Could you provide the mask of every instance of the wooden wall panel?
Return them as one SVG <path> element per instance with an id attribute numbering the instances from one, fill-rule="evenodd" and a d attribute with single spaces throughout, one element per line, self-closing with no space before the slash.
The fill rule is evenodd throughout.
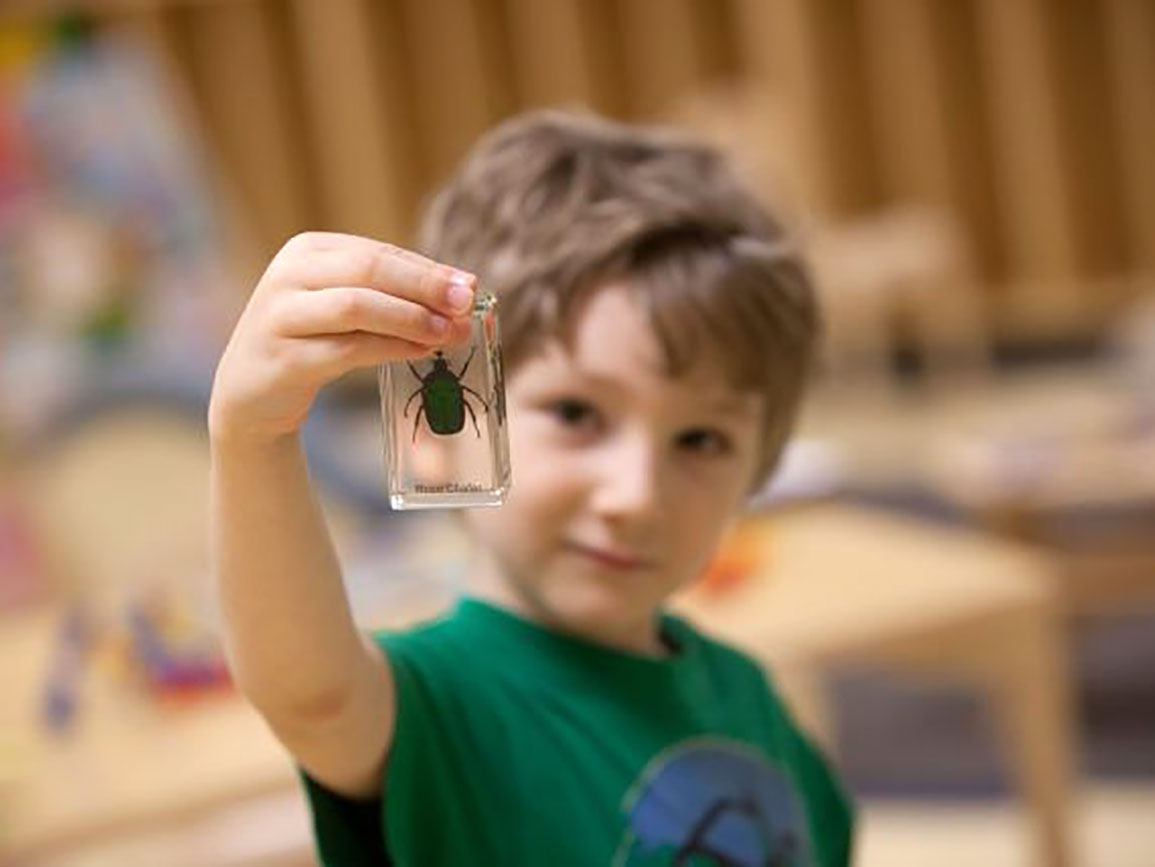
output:
<path id="1" fill-rule="evenodd" d="M 1113 315 L 1141 283 L 1128 275 L 1155 273 L 1155 8 L 1150 0 L 85 0 L 70 2 L 161 47 L 186 82 L 210 143 L 264 256 L 295 230 L 325 227 L 408 240 L 420 201 L 456 164 L 478 135 L 517 110 L 532 106 L 586 105 L 619 119 L 693 118 L 678 105 L 713 100 L 717 82 L 741 77 L 744 96 L 731 104 L 747 116 L 721 128 L 756 130 L 754 147 L 791 154 L 789 190 L 820 223 L 867 217 L 880 207 L 917 200 L 945 206 L 965 225 L 1001 333 L 1028 340 L 1087 335 Z M 59 7 L 48 0 L 14 0 L 0 9 L 0 18 L 51 13 Z M 717 98 L 714 113 L 727 111 L 732 102 Z"/>

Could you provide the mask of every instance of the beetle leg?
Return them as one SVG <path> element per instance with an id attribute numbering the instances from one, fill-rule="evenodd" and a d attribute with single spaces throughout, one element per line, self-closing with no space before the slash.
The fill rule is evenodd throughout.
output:
<path id="1" fill-rule="evenodd" d="M 468 412 L 475 428 L 475 432 L 480 439 L 480 433 L 475 413 L 468 401 L 463 399 L 462 402 L 465 408 Z"/>
<path id="2" fill-rule="evenodd" d="M 424 414 L 425 407 L 423 402 L 419 409 L 415 420 L 412 439 L 412 442 L 415 443 L 422 415 Z"/>
<path id="3" fill-rule="evenodd" d="M 403 411 L 403 417 L 407 417 L 408 410 L 414 399 L 415 399 L 422 394 L 423 388 L 419 388 L 410 396 L 405 405 Z"/>
<path id="4" fill-rule="evenodd" d="M 474 390 L 462 384 L 462 390 L 468 392 L 477 398 L 485 409 L 488 410 L 489 406 L 484 397 Z"/>

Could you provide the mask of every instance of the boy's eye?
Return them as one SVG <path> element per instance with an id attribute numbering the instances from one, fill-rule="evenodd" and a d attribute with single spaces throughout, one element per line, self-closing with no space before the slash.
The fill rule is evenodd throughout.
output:
<path id="1" fill-rule="evenodd" d="M 588 428 L 596 424 L 597 420 L 596 410 L 587 402 L 574 399 L 562 399 L 555 402 L 550 406 L 550 410 L 560 423 L 567 427 L 574 428 Z"/>
<path id="2" fill-rule="evenodd" d="M 723 455 L 730 452 L 733 444 L 729 436 L 719 431 L 710 429 L 694 429 L 681 434 L 677 441 L 679 446 L 695 453 L 709 455 Z"/>

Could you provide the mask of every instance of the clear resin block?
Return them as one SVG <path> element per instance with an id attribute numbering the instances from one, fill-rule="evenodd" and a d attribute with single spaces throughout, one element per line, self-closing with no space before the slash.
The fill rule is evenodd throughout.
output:
<path id="1" fill-rule="evenodd" d="M 501 505 L 509 489 L 511 476 L 505 410 L 505 396 L 495 298 L 487 293 L 477 293 L 470 342 L 441 350 L 426 358 L 382 365 L 379 376 L 389 495 L 393 509 L 452 508 Z"/>

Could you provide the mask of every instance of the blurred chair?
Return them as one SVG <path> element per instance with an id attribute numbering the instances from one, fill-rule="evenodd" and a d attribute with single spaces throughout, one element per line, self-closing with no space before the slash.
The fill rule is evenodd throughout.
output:
<path id="1" fill-rule="evenodd" d="M 743 583 L 728 582 L 723 592 L 702 584 L 682 597 L 676 606 L 703 627 L 738 644 L 767 665 L 806 727 L 828 745 L 835 746 L 820 675 L 828 667 L 847 662 L 910 671 L 969 684 L 986 696 L 988 710 L 1005 739 L 1007 761 L 1028 810 L 1040 867 L 1065 867 L 1071 863 L 1071 789 L 1075 767 L 1075 736 L 1070 677 L 1050 561 L 1025 546 L 876 511 L 833 503 L 819 503 L 754 515 L 745 531 L 758 537 L 761 566 Z"/>
<path id="2" fill-rule="evenodd" d="M 1155 431 L 1116 422 L 1112 425 L 1104 422 L 1081 431 L 1052 425 L 1013 433 L 944 437 L 935 443 L 928 469 L 928 482 L 942 498 L 962 509 L 991 532 L 1045 549 L 1055 560 L 1063 611 L 1073 615 L 1134 612 L 1137 607 L 1155 611 Z"/>
<path id="3" fill-rule="evenodd" d="M 669 119 L 705 135 L 732 154 L 754 184 L 775 209 L 784 212 L 802 239 L 826 316 L 825 381 L 844 395 L 888 396 L 896 388 L 895 359 L 899 349 L 913 349 L 931 388 L 984 383 L 991 370 L 991 342 L 976 266 L 962 227 L 947 209 L 917 202 L 901 202 L 847 219 L 821 214 L 811 174 L 813 161 L 800 141 L 797 122 L 773 94 L 750 85 L 710 89 L 683 99 Z"/>
<path id="4" fill-rule="evenodd" d="M 905 331 L 932 388 L 981 382 L 990 372 L 990 349 L 979 295 L 960 229 L 944 210 L 913 205 L 896 207 L 815 230 L 808 250 L 827 319 L 825 355 L 827 382 L 850 392 L 866 387 L 867 391 L 886 392 L 894 387 L 894 361 Z"/>

